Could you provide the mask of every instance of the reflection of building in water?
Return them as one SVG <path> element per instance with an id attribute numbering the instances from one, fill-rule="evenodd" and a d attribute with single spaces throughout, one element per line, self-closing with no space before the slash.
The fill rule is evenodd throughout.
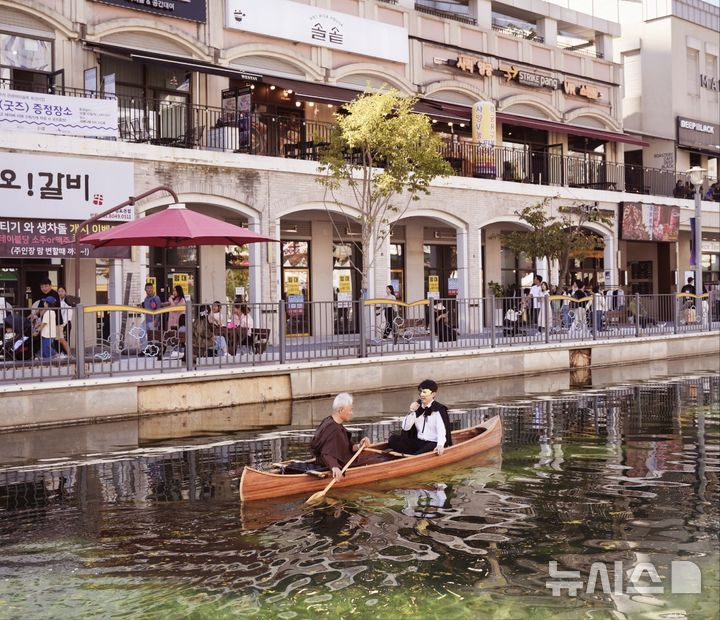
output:
<path id="1" fill-rule="evenodd" d="M 452 494 L 452 489 L 447 487 L 444 483 L 438 483 L 434 489 L 418 489 L 402 490 L 398 492 L 405 497 L 406 505 L 402 510 L 402 513 L 408 516 L 413 516 L 419 518 L 435 518 L 441 514 L 440 510 L 450 508 L 450 504 L 448 496 Z"/>

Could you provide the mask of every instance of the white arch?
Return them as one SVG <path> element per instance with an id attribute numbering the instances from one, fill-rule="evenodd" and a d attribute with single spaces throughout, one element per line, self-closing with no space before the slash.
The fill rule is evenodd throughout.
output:
<path id="1" fill-rule="evenodd" d="M 488 101 L 492 99 L 485 95 L 479 87 L 461 82 L 450 80 L 444 80 L 431 83 L 425 86 L 425 91 L 423 96 L 428 99 L 430 95 L 435 95 L 444 91 L 450 91 L 466 95 L 476 101 Z"/>
<path id="2" fill-rule="evenodd" d="M 498 102 L 498 111 L 510 112 L 509 108 L 515 105 L 526 105 L 535 108 L 544 113 L 546 118 L 550 120 L 558 121 L 562 121 L 562 114 L 555 108 L 541 101 L 536 100 L 525 94 L 507 96 Z"/>
<path id="3" fill-rule="evenodd" d="M 47 3 L 35 0 L 25 0 L 21 3 L 16 0 L 0 0 L 0 5 L 35 17 L 47 23 L 60 32 L 69 39 L 78 39 L 80 34 L 73 30 L 73 22 L 47 6 Z"/>
<path id="4" fill-rule="evenodd" d="M 339 82 L 352 75 L 366 75 L 378 78 L 392 87 L 404 94 L 409 96 L 417 94 L 417 86 L 402 76 L 390 73 L 383 66 L 370 63 L 352 63 L 341 67 L 335 70 L 333 75 L 335 82 Z"/>
<path id="5" fill-rule="evenodd" d="M 336 213 L 343 216 L 350 217 L 356 220 L 360 218 L 361 214 L 360 210 L 350 205 L 327 201 L 314 201 L 292 206 L 275 214 L 274 218 L 277 222 L 282 218 L 292 215 L 296 213 L 311 211 L 318 211 Z"/>
<path id="6" fill-rule="evenodd" d="M 395 224 L 405 219 L 416 217 L 425 217 L 439 220 L 452 226 L 458 230 L 458 231 L 467 232 L 468 228 L 468 224 L 459 218 L 449 213 L 443 211 L 432 209 L 412 209 L 414 210 L 404 212 L 400 217 L 394 216 L 391 220 L 391 224 Z"/>
<path id="7" fill-rule="evenodd" d="M 298 53 L 287 48 L 265 43 L 245 43 L 225 50 L 224 54 L 221 56 L 227 64 L 240 61 L 245 57 L 252 56 L 259 56 L 281 60 L 295 67 L 303 73 L 306 77 L 316 80 L 323 80 L 325 75 L 324 69 Z"/>
<path id="8" fill-rule="evenodd" d="M 96 26 L 90 34 L 100 42 L 115 34 L 143 32 L 163 39 L 170 40 L 189 52 L 191 57 L 212 62 L 212 55 L 208 53 L 208 47 L 199 45 L 195 39 L 176 27 L 168 23 L 163 23 L 163 29 L 155 28 L 147 19 L 133 18 L 123 18 L 110 20 Z"/>
<path id="9" fill-rule="evenodd" d="M 602 111 L 589 106 L 585 106 L 568 111 L 564 114 L 564 119 L 567 123 L 582 117 L 586 117 L 595 119 L 602 123 L 607 129 L 620 132 L 622 129 L 621 124 L 615 119 L 606 113 Z"/>
<path id="10" fill-rule="evenodd" d="M 483 229 L 491 225 L 501 223 L 508 223 L 515 224 L 523 228 L 527 229 L 531 229 L 531 226 L 522 220 L 519 216 L 515 215 L 505 215 L 492 218 L 482 223 L 478 228 Z"/>
<path id="11" fill-rule="evenodd" d="M 246 216 L 250 222 L 255 224 L 259 223 L 261 215 L 259 211 L 246 204 L 230 198 L 208 194 L 187 192 L 187 193 L 176 191 L 179 202 L 188 204 L 195 203 L 205 204 L 220 207 L 228 211 Z M 144 214 L 149 211 L 172 203 L 172 198 L 168 196 L 143 200 L 141 204 L 136 205 L 139 214 Z"/>

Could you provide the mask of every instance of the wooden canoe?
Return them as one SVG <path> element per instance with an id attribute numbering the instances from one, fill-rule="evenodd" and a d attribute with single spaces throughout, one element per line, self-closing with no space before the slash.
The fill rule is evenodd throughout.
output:
<path id="1" fill-rule="evenodd" d="M 498 415 L 477 426 L 452 432 L 453 445 L 445 450 L 442 456 L 432 453 L 416 455 L 402 455 L 386 454 L 381 452 L 388 447 L 386 443 L 374 444 L 364 450 L 358 459 L 359 464 L 349 469 L 344 479 L 337 482 L 333 488 L 339 488 L 363 484 L 374 481 L 400 477 L 457 462 L 500 445 L 502 438 L 502 423 Z M 330 477 L 322 478 L 308 474 L 282 474 L 277 467 L 266 472 L 246 466 L 243 471 L 240 483 L 240 498 L 244 501 L 249 501 L 302 494 L 310 495 L 323 489 L 330 481 Z"/>

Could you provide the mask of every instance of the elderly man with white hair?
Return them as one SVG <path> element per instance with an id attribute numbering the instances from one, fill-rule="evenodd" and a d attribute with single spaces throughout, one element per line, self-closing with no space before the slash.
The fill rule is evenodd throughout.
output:
<path id="1" fill-rule="evenodd" d="M 369 440 L 366 436 L 357 444 L 352 444 L 350 432 L 342 426 L 352 418 L 353 410 L 353 397 L 348 393 L 340 393 L 335 398 L 333 404 L 333 414 L 323 419 L 317 429 L 311 443 L 311 449 L 318 463 L 331 469 L 334 479 L 340 479 L 342 475 L 342 469 L 360 447 L 369 445 Z"/>

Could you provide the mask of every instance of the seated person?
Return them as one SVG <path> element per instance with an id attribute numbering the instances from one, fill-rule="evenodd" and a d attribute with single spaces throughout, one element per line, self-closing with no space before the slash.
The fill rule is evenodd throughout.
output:
<path id="1" fill-rule="evenodd" d="M 358 444 L 352 445 L 350 433 L 344 428 L 343 424 L 351 420 L 353 411 L 353 397 L 347 393 L 340 393 L 335 398 L 333 404 L 333 413 L 320 423 L 311 442 L 311 450 L 316 459 L 317 463 L 331 469 L 334 479 L 340 479 L 342 475 L 342 469 L 352 457 L 353 453 L 362 447 L 369 445 L 369 439 L 365 436 Z"/>
<path id="2" fill-rule="evenodd" d="M 452 444 L 449 419 L 446 407 L 435 400 L 438 385 L 432 380 L 427 379 L 418 384 L 419 398 L 410 405 L 410 411 L 402 422 L 402 434 L 392 434 L 388 441 L 389 448 L 404 454 L 420 454 L 430 452 L 435 452 L 441 456 L 445 448 Z"/>
<path id="3" fill-rule="evenodd" d="M 449 317 L 447 308 L 442 304 L 437 304 L 435 307 L 436 330 L 439 342 L 449 342 L 457 340 L 457 330 L 451 326 L 449 322 Z"/>

